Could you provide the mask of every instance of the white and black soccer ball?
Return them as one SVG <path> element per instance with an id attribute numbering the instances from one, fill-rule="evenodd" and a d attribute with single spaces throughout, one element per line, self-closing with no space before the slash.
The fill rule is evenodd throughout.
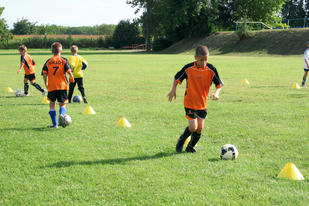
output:
<path id="1" fill-rule="evenodd" d="M 64 116 L 64 122 L 65 126 L 67 126 L 71 124 L 72 122 L 72 120 L 70 116 L 66 114 Z"/>
<path id="2" fill-rule="evenodd" d="M 80 103 L 82 101 L 82 97 L 79 95 L 75 95 L 73 98 L 73 102 L 78 103 Z"/>
<path id="3" fill-rule="evenodd" d="M 20 90 L 22 89 L 17 89 L 15 92 L 16 97 L 19 97 L 24 96 L 24 91 Z"/>
<path id="4" fill-rule="evenodd" d="M 221 159 L 228 160 L 235 160 L 238 156 L 238 151 L 236 147 L 234 145 L 230 144 L 226 144 L 221 147 L 221 151 L 220 155 Z"/>

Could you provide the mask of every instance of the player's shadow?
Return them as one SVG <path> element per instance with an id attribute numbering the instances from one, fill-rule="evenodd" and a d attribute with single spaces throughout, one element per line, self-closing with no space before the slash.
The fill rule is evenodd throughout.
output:
<path id="1" fill-rule="evenodd" d="M 179 154 L 175 152 L 161 152 L 154 155 L 146 156 L 140 156 L 124 158 L 106 159 L 90 161 L 60 161 L 46 166 L 43 168 L 50 167 L 54 167 L 59 168 L 68 167 L 76 165 L 83 165 L 87 166 L 90 165 L 95 165 L 99 164 L 106 165 L 125 164 L 128 162 L 133 161 L 143 161 L 155 159 L 159 159 L 160 158 L 173 156 L 177 154 Z"/>
<path id="2" fill-rule="evenodd" d="M 29 130 L 36 131 L 44 131 L 51 130 L 50 128 L 45 126 L 46 127 L 42 127 L 28 128 L 0 128 L 0 131 L 31 131 Z"/>

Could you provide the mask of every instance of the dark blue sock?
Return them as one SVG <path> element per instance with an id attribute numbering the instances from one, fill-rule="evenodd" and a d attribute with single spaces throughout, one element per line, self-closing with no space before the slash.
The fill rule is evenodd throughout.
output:
<path id="1" fill-rule="evenodd" d="M 60 107 L 59 112 L 59 114 L 64 116 L 66 113 L 66 108 L 64 107 Z"/>
<path id="2" fill-rule="evenodd" d="M 58 125 L 57 122 L 57 115 L 55 110 L 50 110 L 49 112 L 53 125 L 53 126 L 57 126 Z"/>

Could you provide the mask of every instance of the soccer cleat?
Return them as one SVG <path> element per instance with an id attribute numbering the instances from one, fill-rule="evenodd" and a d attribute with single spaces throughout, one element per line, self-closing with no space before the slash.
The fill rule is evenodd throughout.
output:
<path id="1" fill-rule="evenodd" d="M 63 127 L 64 129 L 66 127 L 65 118 L 63 115 L 59 115 L 59 125 Z"/>
<path id="2" fill-rule="evenodd" d="M 88 104 L 88 102 L 86 98 L 87 97 L 83 97 L 83 100 L 85 104 Z"/>
<path id="3" fill-rule="evenodd" d="M 302 87 L 304 87 L 306 84 L 304 81 L 301 86 Z"/>
<path id="4" fill-rule="evenodd" d="M 50 127 L 49 125 L 49 128 L 54 129 L 58 128 L 58 125 L 54 126 L 55 125 L 51 125 Z"/>
<path id="5" fill-rule="evenodd" d="M 25 94 L 21 95 L 23 96 L 29 96 L 29 93 Z"/>
<path id="6" fill-rule="evenodd" d="M 42 96 L 46 96 L 47 92 L 47 90 L 43 89 L 45 91 L 42 92 Z"/>
<path id="7" fill-rule="evenodd" d="M 177 144 L 176 145 L 176 152 L 181 153 L 183 148 L 183 146 L 185 142 L 186 138 L 185 139 L 183 135 L 181 135 L 178 140 Z"/>
<path id="8" fill-rule="evenodd" d="M 188 153 L 195 153 L 196 151 L 193 147 L 189 147 L 189 146 L 184 150 Z"/>

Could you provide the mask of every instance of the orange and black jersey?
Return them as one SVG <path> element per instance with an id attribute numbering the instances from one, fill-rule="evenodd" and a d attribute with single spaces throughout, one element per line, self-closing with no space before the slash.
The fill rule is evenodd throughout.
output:
<path id="1" fill-rule="evenodd" d="M 35 71 L 34 66 L 36 65 L 35 62 L 31 56 L 26 53 L 25 55 L 21 55 L 21 59 L 20 61 L 24 69 L 26 75 L 35 74 Z"/>
<path id="2" fill-rule="evenodd" d="M 211 84 L 214 83 L 216 86 L 216 88 L 222 88 L 223 84 L 215 67 L 209 63 L 203 68 L 198 68 L 195 61 L 184 66 L 175 76 L 175 79 L 180 85 L 185 78 L 187 81 L 187 86 L 184 99 L 184 106 L 187 108 L 197 110 L 202 110 L 206 109 L 207 105 L 207 100 Z"/>
<path id="3" fill-rule="evenodd" d="M 47 60 L 43 67 L 42 71 L 42 75 L 45 74 L 48 76 L 48 92 L 54 91 L 57 90 L 68 90 L 68 82 L 66 77 L 66 73 L 70 70 L 72 70 L 69 64 L 67 59 L 64 58 L 59 55 L 57 55 Z"/>

